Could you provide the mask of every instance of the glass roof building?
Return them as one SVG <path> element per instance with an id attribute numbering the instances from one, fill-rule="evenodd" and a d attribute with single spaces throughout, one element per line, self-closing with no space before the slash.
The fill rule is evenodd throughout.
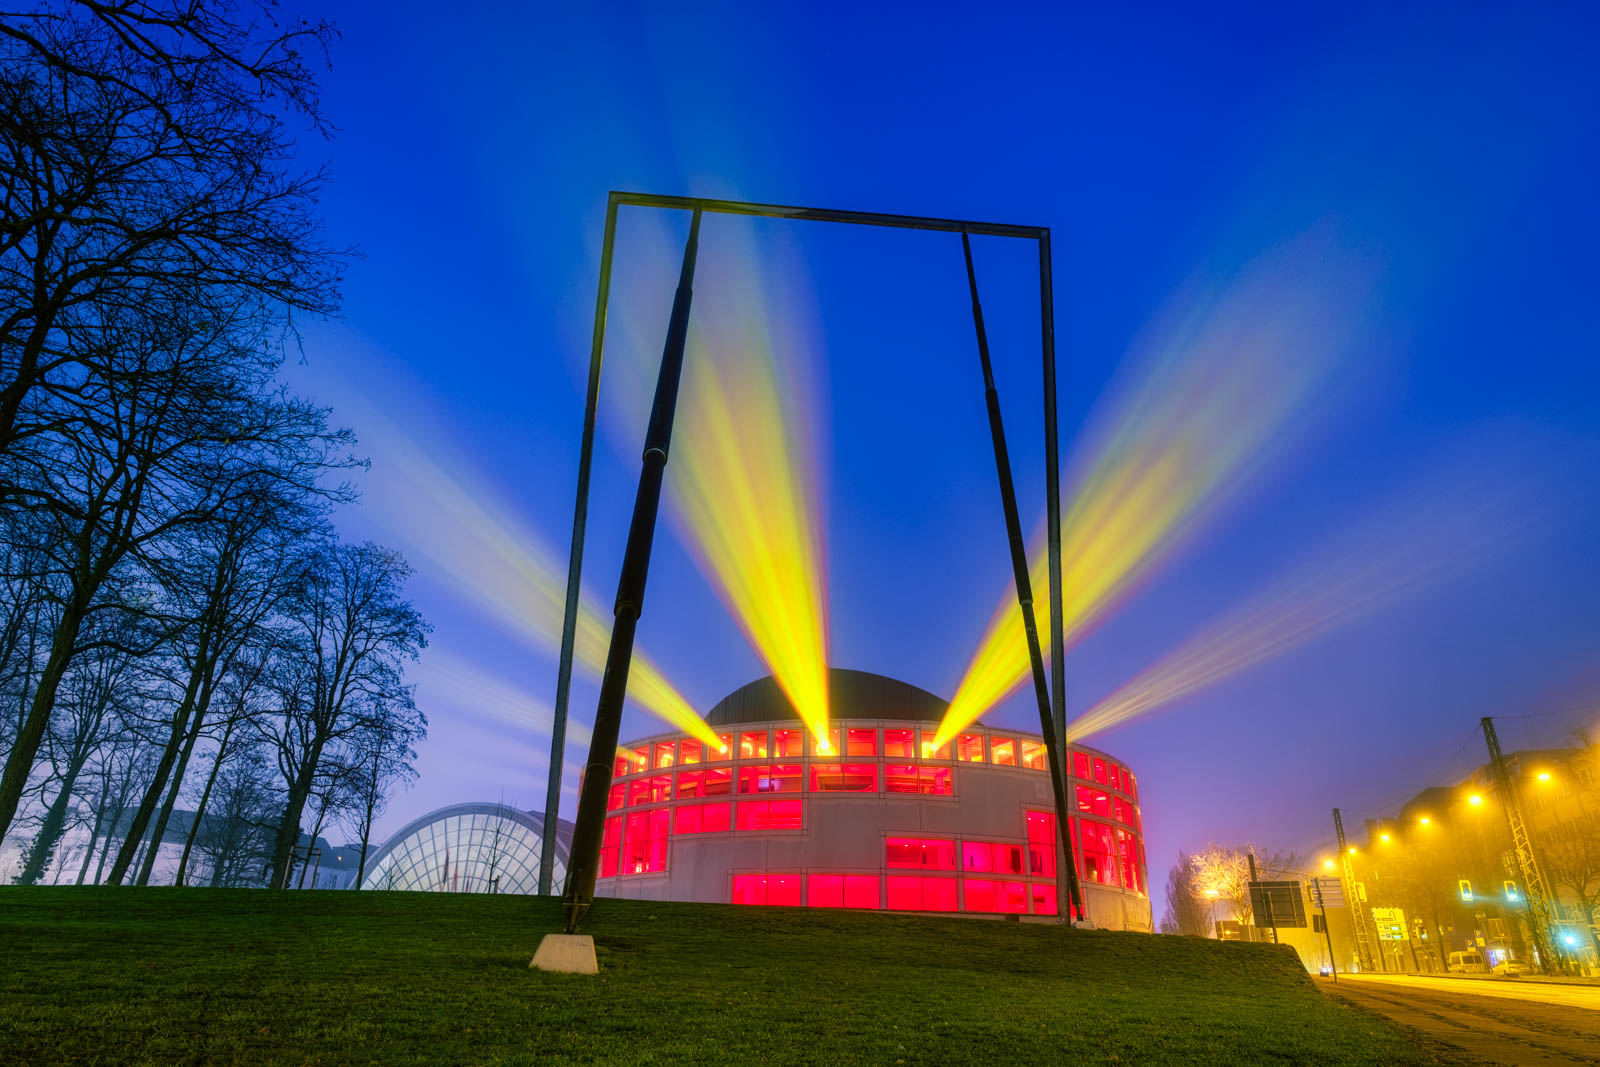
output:
<path id="1" fill-rule="evenodd" d="M 542 844 L 543 813 L 522 811 L 494 803 L 467 803 L 445 807 L 418 818 L 389 838 L 373 856 L 362 888 L 413 891 L 536 894 Z M 564 885 L 572 824 L 562 819 L 558 824 L 554 886 Z"/>

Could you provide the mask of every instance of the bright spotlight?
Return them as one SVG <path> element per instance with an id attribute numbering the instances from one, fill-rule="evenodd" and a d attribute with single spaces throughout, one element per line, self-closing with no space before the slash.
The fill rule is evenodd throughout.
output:
<path id="1" fill-rule="evenodd" d="M 1468 801 L 1469 805 L 1475 807 L 1483 805 L 1483 797 L 1478 794 L 1473 794 L 1469 796 Z"/>

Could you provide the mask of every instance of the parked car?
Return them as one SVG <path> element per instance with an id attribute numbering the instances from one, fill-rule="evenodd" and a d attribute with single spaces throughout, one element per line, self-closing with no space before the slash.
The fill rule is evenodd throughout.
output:
<path id="1" fill-rule="evenodd" d="M 1494 965 L 1491 973 L 1501 976 L 1517 976 L 1532 973 L 1532 968 L 1527 963 L 1507 958 Z"/>
<path id="2" fill-rule="evenodd" d="M 1447 960 L 1446 971 L 1452 973 L 1488 973 L 1489 969 L 1482 954 L 1477 949 L 1450 953 Z"/>

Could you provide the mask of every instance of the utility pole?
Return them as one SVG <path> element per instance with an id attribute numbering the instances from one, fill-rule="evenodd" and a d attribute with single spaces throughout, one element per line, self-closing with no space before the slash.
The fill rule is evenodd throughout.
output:
<path id="1" fill-rule="evenodd" d="M 1553 935 L 1549 895 L 1546 890 L 1534 850 L 1532 839 L 1521 811 L 1520 794 L 1510 774 L 1491 717 L 1482 717 L 1481 724 L 1498 792 L 1501 796 L 1516 856 L 1524 881 L 1526 907 L 1535 948 L 1539 956 L 1541 969 L 1550 974 L 1560 973 L 1559 956 Z"/>
<path id="2" fill-rule="evenodd" d="M 1364 908 L 1355 891 L 1355 878 L 1353 864 L 1347 844 L 1339 809 L 1335 808 L 1332 813 L 1346 886 L 1347 899 L 1349 903 L 1359 962 L 1364 969 L 1374 970 L 1373 951 L 1368 939 L 1364 919 Z"/>

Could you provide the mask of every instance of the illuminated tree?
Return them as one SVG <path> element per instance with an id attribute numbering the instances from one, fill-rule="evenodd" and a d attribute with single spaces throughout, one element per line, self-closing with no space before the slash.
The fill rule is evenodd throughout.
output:
<path id="1" fill-rule="evenodd" d="M 1206 903 L 1203 890 L 1197 878 L 1193 856 L 1180 851 L 1177 862 L 1169 871 L 1166 894 L 1167 898 L 1166 911 L 1161 923 L 1162 933 L 1204 937 L 1209 933 Z"/>

